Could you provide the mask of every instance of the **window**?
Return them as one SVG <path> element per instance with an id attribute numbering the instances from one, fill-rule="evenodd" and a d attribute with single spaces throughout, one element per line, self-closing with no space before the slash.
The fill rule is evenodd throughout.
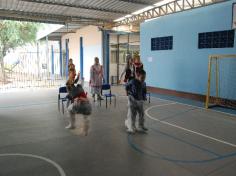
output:
<path id="1" fill-rule="evenodd" d="M 151 40 L 151 49 L 152 51 L 157 50 L 171 50 L 173 47 L 173 36 L 169 36 L 165 37 L 161 37 L 153 38 Z"/>
<path id="2" fill-rule="evenodd" d="M 199 33 L 198 38 L 198 47 L 199 49 L 210 48 L 230 48 L 234 47 L 234 30 L 227 30 L 225 31 L 219 31 L 213 32 Z"/>

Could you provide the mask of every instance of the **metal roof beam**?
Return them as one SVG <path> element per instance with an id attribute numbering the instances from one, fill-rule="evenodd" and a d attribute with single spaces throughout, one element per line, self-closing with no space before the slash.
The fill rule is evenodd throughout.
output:
<path id="1" fill-rule="evenodd" d="M 140 23 L 145 20 L 155 18 L 166 15 L 179 12 L 206 6 L 210 5 L 227 1 L 228 0 L 212 0 L 208 1 L 204 0 L 178 0 L 159 6 L 155 7 L 151 9 L 136 15 L 131 15 L 133 16 L 124 19 L 120 21 L 116 22 L 115 26 L 126 25 L 130 24 L 131 23 Z"/>
<path id="2" fill-rule="evenodd" d="M 131 13 L 132 12 L 122 11 L 109 9 L 105 8 L 101 8 L 90 6 L 82 5 L 78 5 L 70 3 L 65 3 L 53 1 L 43 0 L 19 0 L 25 2 L 37 3 L 50 5 L 54 5 L 68 7 L 78 8 L 82 9 L 93 10 L 105 12 L 114 13 L 126 15 Z"/>
<path id="3" fill-rule="evenodd" d="M 130 3 L 133 3 L 134 4 L 146 6 L 153 5 L 153 3 L 143 1 L 137 0 L 116 0 L 118 1 Z"/>

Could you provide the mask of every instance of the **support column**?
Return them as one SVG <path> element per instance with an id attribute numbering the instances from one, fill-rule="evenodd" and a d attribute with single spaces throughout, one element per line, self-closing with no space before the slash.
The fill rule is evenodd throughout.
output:
<path id="1" fill-rule="evenodd" d="M 53 76 L 54 74 L 54 49 L 52 44 L 51 46 L 51 72 Z"/>
<path id="2" fill-rule="evenodd" d="M 128 43 L 127 50 L 127 54 L 129 54 L 130 48 L 130 34 L 128 32 Z"/>
<path id="3" fill-rule="evenodd" d="M 59 44 L 59 53 L 60 51 L 59 61 L 60 67 L 59 65 L 60 69 L 60 75 L 62 78 L 63 74 L 63 66 L 62 62 L 63 64 L 62 59 L 62 43 L 60 39 Z"/>
<path id="4" fill-rule="evenodd" d="M 83 55 L 84 57 L 83 52 L 83 37 L 80 37 L 80 74 L 81 80 L 82 80 L 84 76 L 83 72 L 84 73 L 83 69 L 84 65 L 83 62 L 84 58 Z"/>
<path id="5" fill-rule="evenodd" d="M 46 61 L 47 67 L 47 71 L 46 75 L 49 76 L 49 53 L 48 40 L 48 36 L 46 36 Z"/>
<path id="6" fill-rule="evenodd" d="M 69 56 L 69 50 L 68 46 L 69 42 L 69 39 L 66 39 L 66 43 L 65 41 L 66 47 L 66 59 L 65 72 L 66 80 L 68 77 L 68 70 L 69 72 L 68 68 Z"/>
<path id="7" fill-rule="evenodd" d="M 104 75 L 104 80 L 105 78 L 104 82 L 107 83 L 109 83 L 109 68 L 110 62 L 109 49 L 110 51 L 109 46 L 109 37 L 110 39 L 109 31 L 104 31 L 106 30 L 102 31 L 102 53 L 103 59 Z"/>
<path id="8" fill-rule="evenodd" d="M 37 60 L 38 74 L 38 78 L 40 75 L 40 63 L 39 50 L 39 42 L 37 42 Z"/>
<path id="9" fill-rule="evenodd" d="M 118 33 L 117 38 L 117 50 L 116 57 L 117 71 L 116 80 L 116 84 L 118 84 L 119 76 L 119 70 L 120 58 L 119 60 L 120 54 L 120 36 Z"/>

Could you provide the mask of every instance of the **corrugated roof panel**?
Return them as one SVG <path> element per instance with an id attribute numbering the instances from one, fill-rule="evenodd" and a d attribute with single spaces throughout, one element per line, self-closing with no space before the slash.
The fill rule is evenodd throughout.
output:
<path id="1" fill-rule="evenodd" d="M 135 4 L 133 4 L 125 2 L 119 2 L 118 4 L 116 0 L 112 0 L 111 2 L 113 2 L 111 5 L 107 6 L 107 7 L 118 10 L 122 10 L 126 9 L 124 10 L 131 12 L 132 14 L 132 12 L 142 8 L 146 7 L 145 5 Z"/>
<path id="2" fill-rule="evenodd" d="M 85 17 L 87 16 L 91 18 L 93 17 L 94 18 L 102 18 L 106 17 L 104 18 L 109 19 L 115 18 L 121 15 L 122 14 L 118 14 L 107 12 L 105 12 L 93 10 L 80 9 L 76 8 L 70 8 L 69 10 L 64 12 L 63 15 L 77 16 L 81 16 Z"/>
<path id="3" fill-rule="evenodd" d="M 40 4 L 24 2 L 20 2 L 16 8 L 13 10 L 20 10 L 18 11 L 22 10 L 28 12 L 46 13 L 59 14 L 63 11 L 67 9 L 69 7 L 57 6 L 44 4 Z"/>
<path id="4" fill-rule="evenodd" d="M 97 18 L 107 20 L 107 19 L 112 20 L 122 17 L 126 15 L 125 13 L 117 13 L 120 12 L 127 12 L 131 13 L 146 7 L 146 5 L 138 3 L 127 2 L 120 0 L 41 0 L 41 3 L 33 2 L 35 1 L 30 2 L 26 0 L 0 0 L 0 9 L 21 11 L 25 12 L 36 13 L 49 14 L 56 15 L 75 16 L 89 18 Z M 152 4 L 156 3 L 161 0 L 140 0 L 141 2 L 152 3 Z M 77 6 L 82 6 L 85 8 L 69 7 L 73 4 Z M 55 5 L 54 3 L 68 4 L 66 5 Z M 117 11 L 113 13 L 109 11 Z M 105 11 L 101 10 L 105 8 Z M 25 15 L 24 18 L 28 18 Z M 19 15 L 20 18 L 20 14 Z"/>

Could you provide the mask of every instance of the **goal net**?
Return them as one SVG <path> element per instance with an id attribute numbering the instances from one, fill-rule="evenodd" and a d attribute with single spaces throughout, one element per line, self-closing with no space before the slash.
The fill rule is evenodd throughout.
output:
<path id="1" fill-rule="evenodd" d="M 205 107 L 207 108 L 215 106 L 221 106 L 236 109 L 236 55 L 211 55 L 209 56 L 208 67 L 208 78 L 207 89 Z"/>

